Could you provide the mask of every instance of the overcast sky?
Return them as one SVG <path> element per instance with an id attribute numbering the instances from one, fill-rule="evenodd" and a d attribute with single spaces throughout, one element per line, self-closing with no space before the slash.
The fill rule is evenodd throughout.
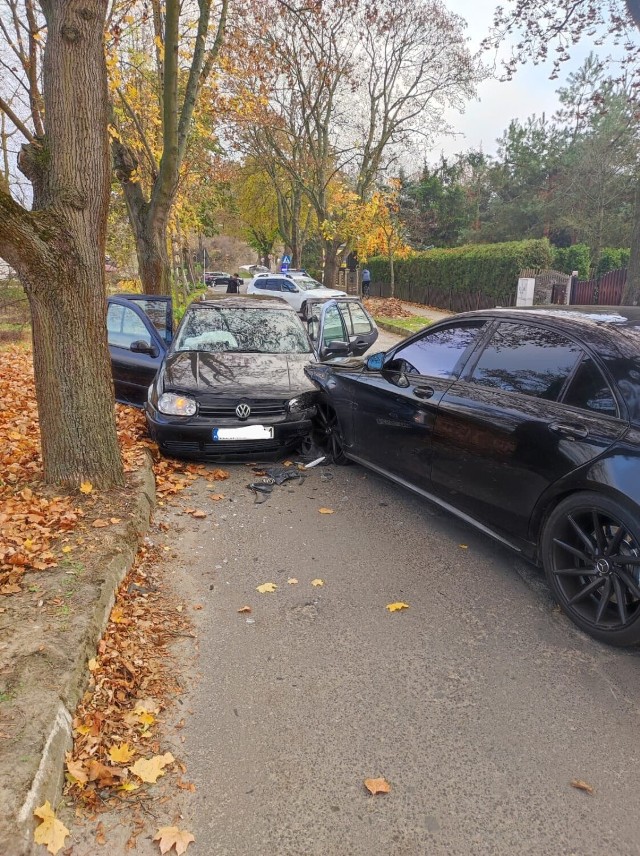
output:
<path id="1" fill-rule="evenodd" d="M 561 66 L 559 80 L 549 81 L 552 66 L 551 61 L 536 67 L 532 62 L 519 68 L 513 80 L 506 82 L 487 80 L 478 87 L 479 101 L 469 103 L 463 116 L 452 111 L 447 114 L 447 120 L 461 134 L 452 138 L 443 137 L 436 142 L 430 162 L 436 160 L 440 152 L 449 155 L 472 148 L 482 148 L 486 153 L 493 154 L 496 150 L 496 140 L 507 127 L 512 118 L 523 120 L 532 114 L 552 116 L 558 105 L 556 90 L 565 83 L 567 75 L 572 71 L 577 70 L 592 48 L 600 56 L 605 56 L 607 52 L 604 47 L 594 48 L 586 37 L 573 51 L 573 58 Z M 467 20 L 472 49 L 476 49 L 491 25 L 496 0 L 444 0 L 447 7 Z"/>

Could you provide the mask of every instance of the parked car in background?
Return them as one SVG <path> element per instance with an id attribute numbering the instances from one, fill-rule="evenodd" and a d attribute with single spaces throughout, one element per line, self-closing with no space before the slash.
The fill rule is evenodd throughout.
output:
<path id="1" fill-rule="evenodd" d="M 232 275 L 228 272 L 216 271 L 206 272 L 204 276 L 204 281 L 206 286 L 227 285 Z"/>
<path id="2" fill-rule="evenodd" d="M 162 308 L 165 320 L 171 316 L 171 299 L 134 295 L 108 298 L 107 322 L 116 400 L 144 408 L 150 432 L 164 454 L 199 459 L 270 455 L 296 448 L 309 437 L 317 392 L 303 370 L 310 361 L 350 355 L 353 351 L 350 341 L 331 338 L 336 327 L 337 306 L 328 303 L 319 310 L 317 344 L 313 346 L 297 313 L 287 304 L 277 299 L 220 296 L 190 304 L 173 339 L 165 322 L 165 336 L 158 327 Z M 143 305 L 156 315 L 157 324 L 143 311 Z"/>
<path id="3" fill-rule="evenodd" d="M 570 619 L 595 638 L 618 646 L 640 643 L 640 307 L 571 307 L 524 310 L 492 310 L 453 316 L 364 361 L 311 365 L 307 371 L 320 393 L 316 438 L 330 447 L 337 463 L 352 459 L 431 500 L 530 559 L 543 565 L 551 590 Z"/>
<path id="4" fill-rule="evenodd" d="M 299 313 L 305 301 L 311 297 L 334 298 L 346 296 L 345 292 L 338 290 L 325 288 L 321 283 L 306 275 L 294 278 L 284 274 L 268 274 L 260 273 L 252 279 L 247 288 L 247 294 L 277 297 L 289 303 Z"/>

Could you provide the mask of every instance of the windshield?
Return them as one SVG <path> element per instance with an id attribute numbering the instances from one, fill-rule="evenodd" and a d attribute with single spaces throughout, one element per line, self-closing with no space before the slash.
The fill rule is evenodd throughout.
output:
<path id="1" fill-rule="evenodd" d="M 302 290 L 311 290 L 321 288 L 323 287 L 321 283 L 310 277 L 300 277 L 296 276 L 293 280 Z"/>
<path id="2" fill-rule="evenodd" d="M 294 312 L 273 309 L 201 306 L 188 309 L 174 341 L 174 351 L 198 351 L 272 353 L 310 353 L 310 346 L 301 323 Z"/>

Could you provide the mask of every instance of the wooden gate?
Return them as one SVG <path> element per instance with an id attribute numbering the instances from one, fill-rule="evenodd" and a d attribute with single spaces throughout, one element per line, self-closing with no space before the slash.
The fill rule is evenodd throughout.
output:
<path id="1" fill-rule="evenodd" d="M 627 269 L 623 268 L 609 272 L 598 278 L 584 281 L 575 281 L 572 287 L 570 304 L 575 305 L 591 305 L 612 306 L 621 304 L 627 277 Z"/>

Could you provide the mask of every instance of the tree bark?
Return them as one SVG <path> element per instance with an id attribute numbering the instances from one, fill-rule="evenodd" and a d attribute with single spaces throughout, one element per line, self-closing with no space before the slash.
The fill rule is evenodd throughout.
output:
<path id="1" fill-rule="evenodd" d="M 336 288 L 338 276 L 338 269 L 339 265 L 338 254 L 339 243 L 332 239 L 325 239 L 323 242 L 323 285 L 328 288 Z"/>
<path id="2" fill-rule="evenodd" d="M 28 296 L 32 317 L 34 369 L 45 480 L 74 488 L 85 479 L 102 489 L 123 483 L 123 473 L 115 425 L 113 390 L 106 333 L 105 244 L 110 182 L 107 79 L 103 37 L 108 0 L 41 0 L 48 27 L 43 67 L 46 136 L 23 147 L 19 164 L 25 175 L 33 181 L 34 211 L 28 212 L 0 189 L 0 254 L 17 270 Z"/>

